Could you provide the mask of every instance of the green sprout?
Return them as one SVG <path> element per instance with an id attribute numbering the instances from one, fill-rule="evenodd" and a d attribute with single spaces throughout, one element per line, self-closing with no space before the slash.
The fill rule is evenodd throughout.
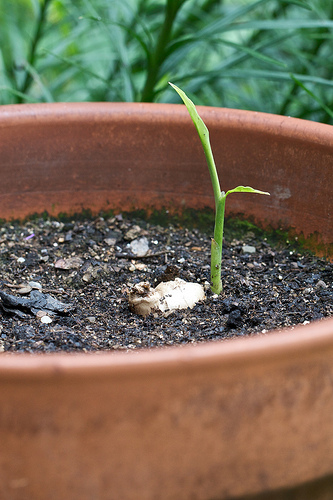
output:
<path id="1" fill-rule="evenodd" d="M 213 188 L 215 203 L 215 218 L 214 237 L 211 244 L 211 289 L 213 293 L 220 294 L 222 290 L 221 271 L 222 249 L 223 241 L 224 219 L 226 197 L 232 193 L 246 192 L 269 195 L 270 193 L 261 191 L 248 186 L 239 186 L 226 192 L 221 191 L 219 180 L 209 138 L 209 132 L 205 124 L 199 115 L 194 104 L 180 88 L 170 82 L 169 83 L 179 95 L 183 101 L 193 121 L 196 128 L 202 144 L 206 158 Z"/>

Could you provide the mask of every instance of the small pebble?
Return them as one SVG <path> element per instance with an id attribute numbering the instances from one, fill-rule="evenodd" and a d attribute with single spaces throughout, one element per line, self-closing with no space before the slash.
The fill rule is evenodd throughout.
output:
<path id="1" fill-rule="evenodd" d="M 47 314 L 45 311 L 39 310 L 41 311 L 37 311 L 36 316 L 36 317 L 40 319 L 41 318 Z"/>
<path id="2" fill-rule="evenodd" d="M 117 239 L 115 238 L 105 238 L 104 241 L 108 246 L 113 246 L 117 243 Z"/>
<path id="3" fill-rule="evenodd" d="M 322 280 L 319 280 L 316 285 L 317 288 L 327 289 L 328 287 L 326 283 Z"/>
<path id="4" fill-rule="evenodd" d="M 135 256 L 142 257 L 146 255 L 149 249 L 149 243 L 146 237 L 142 237 L 132 241 L 129 245 L 130 250 Z"/>
<path id="5" fill-rule="evenodd" d="M 36 313 L 36 317 L 39 318 L 42 323 L 47 324 L 48 324 L 52 322 L 52 318 L 44 311 L 41 310 Z"/>
<path id="6" fill-rule="evenodd" d="M 143 263 L 138 263 L 132 262 L 129 267 L 129 271 L 133 272 L 138 271 L 143 271 L 147 270 L 147 266 Z"/>
<path id="7" fill-rule="evenodd" d="M 77 269 L 81 267 L 85 261 L 81 258 L 76 256 L 77 257 L 72 257 L 60 259 L 57 260 L 54 265 L 55 268 L 67 270 L 73 269 Z"/>
<path id="8" fill-rule="evenodd" d="M 256 248 L 253 246 L 247 245 L 243 245 L 242 250 L 243 253 L 249 253 L 251 254 L 256 252 Z"/>
<path id="9" fill-rule="evenodd" d="M 44 315 L 46 316 L 41 317 L 40 321 L 44 324 L 50 324 L 52 322 L 52 318 L 48 317 L 50 316 Z"/>
<path id="10" fill-rule="evenodd" d="M 42 285 L 40 283 L 33 281 L 29 281 L 28 284 L 32 289 L 35 289 L 42 290 Z"/>
<path id="11" fill-rule="evenodd" d="M 84 275 L 83 274 L 82 280 L 88 283 L 92 282 L 97 276 L 98 274 L 98 269 L 95 268 L 95 269 L 90 266 L 89 267 Z"/>
<path id="12" fill-rule="evenodd" d="M 67 232 L 65 236 L 65 241 L 68 242 L 66 241 L 71 241 L 72 239 L 73 234 L 71 230 Z"/>
<path id="13" fill-rule="evenodd" d="M 21 257 L 20 256 L 17 260 L 18 263 L 24 263 L 25 262 L 25 258 Z"/>
<path id="14" fill-rule="evenodd" d="M 130 241 L 135 239 L 142 233 L 142 229 L 138 225 L 134 225 L 126 232 L 124 237 L 125 239 Z"/>

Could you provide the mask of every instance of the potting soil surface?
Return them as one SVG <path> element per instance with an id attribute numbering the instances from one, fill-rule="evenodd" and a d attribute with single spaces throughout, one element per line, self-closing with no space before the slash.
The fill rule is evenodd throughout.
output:
<path id="1" fill-rule="evenodd" d="M 173 226 L 163 227 L 120 215 L 114 217 L 80 220 L 65 222 L 39 219 L 22 224 L 6 223 L 0 228 L 0 352 L 35 352 L 78 351 L 91 352 L 99 350 L 115 351 L 198 343 L 204 341 L 220 341 L 247 335 L 268 335 L 271 330 L 307 323 L 333 315 L 333 264 L 307 253 L 300 252 L 290 245 L 270 245 L 264 237 L 258 239 L 252 230 L 247 230 L 241 238 L 226 238 L 223 250 L 222 274 L 223 292 L 218 297 L 210 292 L 210 237 L 196 230 Z M 128 304 L 128 292 L 134 284 L 145 281 L 153 286 L 177 277 L 204 285 L 206 290 L 206 300 L 197 304 L 193 309 L 180 310 L 165 316 L 156 313 L 143 318 L 132 312 Z"/>

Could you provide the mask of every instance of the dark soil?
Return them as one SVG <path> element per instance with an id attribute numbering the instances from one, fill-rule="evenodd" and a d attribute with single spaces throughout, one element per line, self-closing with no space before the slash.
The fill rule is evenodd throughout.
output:
<path id="1" fill-rule="evenodd" d="M 241 239 L 227 239 L 224 246 L 222 277 L 225 290 L 220 296 L 213 296 L 209 290 L 210 237 L 194 229 L 155 226 L 142 221 L 126 219 L 120 215 L 109 219 L 62 222 L 40 219 L 23 224 L 3 223 L 0 232 L 0 291 L 24 299 L 32 299 L 24 306 L 8 307 L 4 293 L 0 302 L 0 352 L 44 352 L 67 351 L 128 350 L 150 347 L 194 343 L 210 340 L 220 340 L 247 335 L 265 334 L 273 329 L 302 324 L 333 315 L 333 264 L 294 249 L 290 246 L 270 246 L 265 238 L 257 239 L 252 231 L 247 231 Z M 207 285 L 207 299 L 190 310 L 182 310 L 165 317 L 154 314 L 142 319 L 129 310 L 127 296 L 129 285 L 148 280 L 152 286 L 175 277 Z M 31 309 L 27 306 L 33 303 L 37 290 L 65 304 L 65 310 L 56 314 L 48 313 L 45 325 L 40 304 Z M 144 236 L 149 240 L 149 254 L 142 258 L 133 257 L 129 245 L 131 241 Z"/>

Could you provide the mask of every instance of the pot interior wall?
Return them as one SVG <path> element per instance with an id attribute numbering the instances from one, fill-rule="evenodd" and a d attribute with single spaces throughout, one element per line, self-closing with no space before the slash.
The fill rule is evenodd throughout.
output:
<path id="1" fill-rule="evenodd" d="M 214 205 L 210 179 L 199 139 L 184 106 L 176 105 L 105 103 L 83 103 L 4 106 L 0 110 L 1 171 L 0 202 L 0 218 L 18 218 L 45 211 L 52 215 L 63 213 L 72 214 L 89 208 L 94 214 L 104 210 L 160 209 L 179 210 L 186 208 L 200 209 Z M 220 175 L 221 189 L 228 190 L 240 184 L 271 192 L 270 197 L 256 195 L 238 194 L 228 197 L 227 214 L 244 214 L 261 226 L 294 230 L 295 234 L 304 238 L 321 254 L 332 255 L 332 184 L 333 132 L 330 126 L 295 119 L 264 114 L 214 108 L 198 108 L 210 130 L 212 143 Z"/>

